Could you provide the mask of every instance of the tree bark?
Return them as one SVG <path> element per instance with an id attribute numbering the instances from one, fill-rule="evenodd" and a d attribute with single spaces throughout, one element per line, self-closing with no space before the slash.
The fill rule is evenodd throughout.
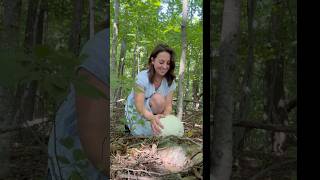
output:
<path id="1" fill-rule="evenodd" d="M 134 48 L 133 57 L 134 55 L 133 59 L 132 72 L 132 77 L 134 80 L 136 73 L 135 65 L 137 60 L 136 61 L 137 53 L 137 43 L 136 43 Z M 139 74 L 139 70 L 137 70 L 138 72 Z"/>
<path id="2" fill-rule="evenodd" d="M 111 70 L 115 72 L 116 70 L 116 62 L 117 46 L 118 33 L 119 15 L 119 2 L 118 0 L 114 0 L 114 14 L 113 31 L 112 45 L 111 54 Z"/>
<path id="3" fill-rule="evenodd" d="M 198 109 L 197 104 L 199 104 L 199 95 L 198 97 L 199 89 L 199 81 L 200 80 L 196 79 L 192 81 L 192 92 L 193 90 L 192 95 L 193 98 L 192 98 L 194 102 L 193 101 L 193 105 L 194 109 Z"/>
<path id="4" fill-rule="evenodd" d="M 212 175 L 213 179 L 222 180 L 229 180 L 231 175 L 233 158 L 232 153 L 233 140 L 232 135 L 232 125 L 233 121 L 232 117 L 233 113 L 233 104 L 234 102 L 233 93 L 235 81 L 234 80 L 234 75 L 236 67 L 240 22 L 240 0 L 225 0 L 224 5 L 223 20 L 220 47 L 220 57 L 217 84 L 217 90 L 215 100 L 213 138 L 213 152 Z"/>
<path id="5" fill-rule="evenodd" d="M 2 42 L 1 41 L 2 47 L 12 48 L 13 47 L 18 47 L 20 41 L 19 40 L 20 17 L 21 15 L 21 4 L 22 4 L 21 0 L 3 0 L 3 4 L 4 8 L 2 20 L 3 24 Z"/>
<path id="6" fill-rule="evenodd" d="M 121 43 L 120 58 L 120 62 L 118 66 L 118 78 L 120 79 L 122 75 L 123 77 L 125 63 L 126 49 L 126 42 L 125 38 L 121 40 L 123 41 Z M 116 91 L 114 100 L 116 101 L 116 100 L 120 98 L 121 98 L 122 94 L 122 87 L 120 86 Z M 117 106 L 117 102 L 116 102 L 116 106 Z"/>
<path id="7" fill-rule="evenodd" d="M 2 19 L 3 25 L 2 27 L 0 48 L 7 51 L 14 53 L 19 46 L 20 45 L 19 36 L 21 8 L 21 4 L 22 4 L 21 0 L 3 0 L 3 4 L 4 8 Z M 0 87 L 0 126 L 4 128 L 11 127 L 17 125 L 13 118 L 14 106 L 14 97 L 12 93 L 7 89 L 3 87 Z M 6 178 L 10 173 L 10 148 L 12 140 L 16 133 L 7 133 L 5 134 L 1 134 L 0 137 L 0 179 L 8 179 Z"/>
<path id="8" fill-rule="evenodd" d="M 83 0 L 73 0 L 73 9 L 74 7 L 73 13 L 73 17 L 71 29 L 70 33 L 69 46 L 69 50 L 75 54 L 77 56 L 78 56 L 80 52 L 81 34 L 81 25 L 83 13 L 83 8 L 84 4 Z"/>
<path id="9" fill-rule="evenodd" d="M 33 119 L 33 115 L 34 111 L 36 94 L 38 87 L 38 82 L 36 81 L 31 81 L 27 86 L 25 90 L 24 95 L 21 100 L 21 105 L 23 116 L 23 122 L 29 121 Z M 44 23 L 44 19 L 48 6 L 48 1 L 46 0 L 40 0 L 39 5 L 37 12 L 38 12 L 36 18 L 35 16 L 36 29 L 32 29 L 32 30 L 35 34 L 35 42 L 29 42 L 29 46 L 32 47 L 35 45 L 38 45 L 43 44 L 43 35 Z M 27 41 L 26 44 L 28 43 Z"/>
<path id="10" fill-rule="evenodd" d="M 122 76 L 124 71 L 125 62 L 126 50 L 126 39 L 124 39 L 126 38 L 122 39 L 121 45 L 120 56 L 120 62 L 118 68 L 118 77 Z"/>
<path id="11" fill-rule="evenodd" d="M 266 99 L 265 110 L 265 114 L 266 120 L 274 124 L 279 124 L 286 125 L 287 123 L 288 117 L 285 104 L 284 81 L 283 83 L 284 75 L 284 63 L 283 46 L 281 40 L 282 32 L 281 25 L 281 21 L 280 21 L 283 16 L 281 9 L 282 2 L 277 0 L 273 0 L 273 6 L 271 14 L 271 38 L 270 36 L 271 45 L 274 50 L 274 58 L 266 62 L 265 77 L 265 95 Z M 281 148 L 283 141 L 279 139 L 279 132 L 271 132 L 272 139 L 273 149 L 276 153 L 281 152 Z M 282 134 L 284 137 L 285 140 L 285 134 Z"/>
<path id="12" fill-rule="evenodd" d="M 213 143 L 214 145 L 213 138 L 213 128 L 214 130 L 213 123 L 214 125 L 213 121 L 214 93 L 214 88 L 213 84 L 214 80 L 214 31 L 214 10 L 215 12 L 214 5 L 214 0 L 210 0 L 210 43 L 210 86 L 210 160 L 211 164 L 210 169 L 210 179 L 213 179 L 213 158 L 214 160 L 213 151 Z"/>
<path id="13" fill-rule="evenodd" d="M 40 0 L 29 0 L 28 3 L 28 9 L 27 18 L 25 34 L 24 46 L 27 51 L 28 52 L 33 46 L 33 44 L 35 44 L 34 40 L 35 35 L 35 31 L 34 29 L 36 18 L 35 18 L 37 13 L 37 9 L 38 1 Z"/>
<path id="14" fill-rule="evenodd" d="M 246 68 L 242 83 L 241 84 L 241 93 L 239 111 L 238 116 L 236 120 L 236 122 L 240 122 L 245 120 L 248 119 L 248 115 L 250 107 L 250 102 L 252 83 L 252 78 L 254 63 L 254 44 L 255 38 L 253 26 L 254 15 L 255 5 L 255 0 L 248 0 L 247 9 L 248 19 L 247 17 L 248 23 L 248 59 L 246 64 Z M 234 152 L 237 153 L 241 148 L 242 143 L 245 133 L 245 128 L 239 128 L 235 129 L 234 136 Z"/>
<path id="15" fill-rule="evenodd" d="M 183 111 L 183 97 L 184 99 L 183 92 L 183 86 L 184 76 L 186 57 L 187 48 L 186 35 L 186 31 L 188 12 L 187 13 L 188 7 L 188 0 L 183 0 L 182 19 L 181 31 L 182 39 L 182 49 L 180 62 L 179 75 L 179 79 L 178 102 L 178 110 L 177 117 L 180 119 L 182 119 Z"/>

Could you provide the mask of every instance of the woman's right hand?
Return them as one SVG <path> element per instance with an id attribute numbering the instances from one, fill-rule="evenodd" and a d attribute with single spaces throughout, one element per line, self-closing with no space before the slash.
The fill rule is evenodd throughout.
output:
<path id="1" fill-rule="evenodd" d="M 153 115 L 153 118 L 149 121 L 151 121 L 151 127 L 153 131 L 153 132 L 155 135 L 159 135 L 161 133 L 161 129 L 163 129 L 163 125 L 161 124 L 160 119 L 161 118 L 166 117 L 162 114 L 156 114 L 158 115 Z"/>

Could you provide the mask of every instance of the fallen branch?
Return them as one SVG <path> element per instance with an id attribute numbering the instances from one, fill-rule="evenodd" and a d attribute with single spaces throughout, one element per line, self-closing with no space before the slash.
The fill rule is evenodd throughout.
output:
<path id="1" fill-rule="evenodd" d="M 267 153 L 259 151 L 251 151 L 245 150 L 241 152 L 240 151 L 239 157 L 250 157 L 260 159 L 280 159 L 278 158 L 285 159 L 292 159 L 297 157 L 294 156 L 290 156 L 285 154 L 281 156 L 278 156 L 272 153 Z"/>
<path id="2" fill-rule="evenodd" d="M 182 138 L 178 137 L 178 139 L 183 140 L 187 140 L 201 147 L 202 147 L 202 144 L 200 144 L 196 142 L 190 138 L 184 137 L 183 138 L 181 137 Z"/>
<path id="3" fill-rule="evenodd" d="M 2 134 L 15 131 L 21 130 L 25 128 L 31 127 L 39 124 L 45 123 L 49 121 L 47 118 L 43 118 L 45 119 L 36 119 L 31 121 L 27 121 L 27 122 L 22 124 L 21 126 L 9 127 L 5 129 L 0 129 L 0 134 Z"/>
<path id="4" fill-rule="evenodd" d="M 195 113 L 194 113 L 188 117 L 183 120 L 184 121 L 186 121 L 197 115 L 201 114 L 203 112 L 199 111 Z"/>
<path id="5" fill-rule="evenodd" d="M 117 176 L 117 178 L 124 179 L 130 179 L 145 180 L 156 180 L 153 176 L 152 178 L 150 177 L 138 176 L 132 175 L 128 174 L 130 175 L 126 174 L 121 174 Z"/>
<path id="6" fill-rule="evenodd" d="M 138 170 L 127 168 L 114 168 L 116 169 L 110 168 L 115 171 L 120 170 L 125 170 L 135 172 L 143 172 L 150 175 L 153 174 L 153 175 L 162 176 L 167 174 L 163 174 L 155 172 L 143 170 Z"/>
<path id="7" fill-rule="evenodd" d="M 275 131 L 291 133 L 297 133 L 296 128 L 295 126 L 286 126 L 274 124 L 270 124 L 260 123 L 249 121 L 243 121 L 235 123 L 234 122 L 233 126 L 240 127 L 250 128 L 261 129 Z"/>

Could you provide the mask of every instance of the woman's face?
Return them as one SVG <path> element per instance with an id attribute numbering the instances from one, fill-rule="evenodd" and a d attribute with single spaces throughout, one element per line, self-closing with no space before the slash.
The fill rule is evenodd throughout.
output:
<path id="1" fill-rule="evenodd" d="M 164 51 L 165 52 L 161 52 L 155 57 L 157 58 L 152 58 L 152 63 L 154 66 L 154 70 L 155 68 L 156 75 L 164 76 L 168 71 L 170 68 L 170 59 L 171 57 L 169 53 Z"/>

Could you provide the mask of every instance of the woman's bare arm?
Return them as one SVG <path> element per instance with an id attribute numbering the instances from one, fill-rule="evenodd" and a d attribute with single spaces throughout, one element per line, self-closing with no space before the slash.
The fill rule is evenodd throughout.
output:
<path id="1" fill-rule="evenodd" d="M 88 158 L 97 169 L 103 169 L 107 176 L 109 175 L 109 168 L 107 168 L 110 162 L 108 157 L 109 153 L 109 139 L 104 139 L 109 137 L 109 101 L 101 97 L 96 99 L 85 96 L 78 93 L 76 88 L 76 102 L 77 122 L 77 126 L 81 143 L 85 153 Z M 78 75 L 88 77 L 87 82 L 95 87 L 106 95 L 110 94 L 109 93 L 109 88 L 94 76 L 94 75 L 82 68 L 78 71 Z"/>

